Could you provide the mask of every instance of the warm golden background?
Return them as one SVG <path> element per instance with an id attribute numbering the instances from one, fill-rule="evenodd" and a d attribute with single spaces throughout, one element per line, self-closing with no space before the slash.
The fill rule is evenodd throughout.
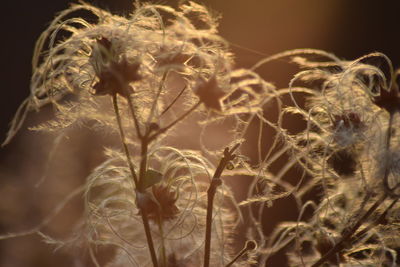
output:
<path id="1" fill-rule="evenodd" d="M 395 67 L 399 66 L 400 59 L 398 21 L 399 10 L 394 6 L 396 1 L 326 0 L 210 0 L 201 2 L 221 15 L 220 26 L 220 34 L 231 43 L 238 67 L 249 67 L 263 57 L 285 50 L 297 48 L 314 48 L 326 50 L 346 59 L 353 59 L 369 52 L 379 51 L 388 55 L 392 60 Z M 82 182 L 73 178 L 87 174 L 96 162 L 100 150 L 91 141 L 89 147 L 87 140 L 94 140 L 84 130 L 72 136 L 73 142 L 64 144 L 66 153 L 64 160 L 51 165 L 51 176 L 42 187 L 34 188 L 45 168 L 43 159 L 47 154 L 41 149 L 49 146 L 45 139 L 38 136 L 27 139 L 27 132 L 21 132 L 9 146 L 0 149 L 0 234 L 27 229 L 38 224 L 59 199 Z M 19 104 L 29 93 L 30 61 L 35 40 L 58 11 L 62 10 L 72 1 L 62 0 L 37 0 L 33 1 L 7 1 L 1 4 L 1 50 L 0 139 L 4 138 L 8 123 Z M 36 236 L 0 241 L 0 267 L 18 267 L 75 266 L 70 252 L 63 250 L 53 253 L 52 248 L 40 242 L 40 238 Z M 283 61 L 260 68 L 260 72 L 267 81 L 274 81 L 277 86 L 285 86 L 294 69 Z M 62 216 L 56 218 L 54 227 L 46 228 L 47 232 L 62 237 L 68 233 L 67 229 L 73 224 L 73 219 L 79 212 L 80 202 L 78 198 L 73 205 L 68 206 Z M 295 219 L 295 215 L 290 212 L 290 207 L 282 208 L 288 203 L 278 204 L 270 211 L 265 223 L 267 233 L 278 221 Z M 125 15 L 132 8 L 130 0 L 98 0 L 89 2 Z M 271 266 L 283 266 L 282 258 L 278 257 L 271 262 Z M 42 118 L 33 115 L 25 127 L 33 124 Z M 177 1 L 153 1 L 158 3 L 176 5 Z M 73 160 L 78 154 L 82 160 L 78 162 Z M 296 129 L 296 122 L 292 121 L 292 127 Z"/>

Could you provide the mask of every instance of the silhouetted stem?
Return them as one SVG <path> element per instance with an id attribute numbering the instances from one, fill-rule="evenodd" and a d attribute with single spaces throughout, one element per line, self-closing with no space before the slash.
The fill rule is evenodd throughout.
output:
<path id="1" fill-rule="evenodd" d="M 343 249 L 343 244 L 351 240 L 352 237 L 365 220 L 385 201 L 388 196 L 385 194 L 373 204 L 363 216 L 348 230 L 346 232 L 342 237 L 338 243 L 337 243 L 325 254 L 316 262 L 312 265 L 312 267 L 316 267 L 320 266 L 335 254 L 339 252 Z"/>
<path id="2" fill-rule="evenodd" d="M 235 257 L 233 260 L 226 265 L 225 266 L 225 267 L 229 267 L 233 265 L 238 259 L 244 255 L 247 251 L 246 249 L 242 249 Z"/>
<path id="3" fill-rule="evenodd" d="M 164 109 L 160 115 L 161 116 L 165 114 L 176 102 L 184 92 L 185 91 L 187 87 L 185 85 L 182 90 L 180 92 L 168 106 Z"/>
<path id="4" fill-rule="evenodd" d="M 231 266 L 241 257 L 247 252 L 256 248 L 257 246 L 257 245 L 254 240 L 250 240 L 248 241 L 247 241 L 244 247 L 235 257 L 235 258 L 230 261 L 225 267 L 229 267 Z"/>
<path id="5" fill-rule="evenodd" d="M 163 267 L 168 267 L 167 264 L 166 252 L 164 238 L 164 234 L 162 222 L 161 215 L 158 215 L 158 221 L 157 221 L 159 229 L 160 238 L 161 246 L 160 251 L 162 264 L 160 265 Z"/>
<path id="6" fill-rule="evenodd" d="M 117 124 L 118 124 L 121 141 L 124 149 L 125 154 L 127 158 L 128 164 L 135 186 L 136 188 L 138 185 L 138 179 L 133 165 L 128 147 L 126 143 L 125 133 L 124 132 L 121 119 L 119 112 L 117 94 L 112 95 L 112 99 L 115 115 L 117 120 Z"/>
<path id="7" fill-rule="evenodd" d="M 379 222 L 383 220 L 391 208 L 396 204 L 399 199 L 398 197 L 396 200 L 395 198 L 392 202 L 386 209 L 379 217 L 374 223 L 372 223 L 367 227 L 357 233 L 353 238 L 354 241 L 359 239 L 360 238 L 374 227 L 378 224 L 379 224 Z"/>
<path id="8" fill-rule="evenodd" d="M 148 138 L 149 141 L 151 141 L 157 137 L 159 135 L 167 131 L 177 124 L 179 122 L 186 118 L 189 115 L 202 103 L 199 100 L 198 102 L 183 114 L 174 121 L 167 126 L 163 128 L 160 129 Z"/>
<path id="9" fill-rule="evenodd" d="M 165 81 L 168 74 L 168 71 L 165 71 L 163 75 L 160 82 L 159 87 L 157 91 L 157 93 L 153 101 L 152 106 L 150 112 L 150 114 L 147 121 L 147 125 L 149 125 L 151 122 L 153 118 L 157 104 L 158 101 L 161 94 L 162 90 L 164 86 Z"/>
<path id="10" fill-rule="evenodd" d="M 157 255 L 156 254 L 154 245 L 152 237 L 146 210 L 145 208 L 139 207 L 143 222 L 147 241 L 153 264 L 154 267 L 158 267 Z M 141 143 L 141 158 L 140 169 L 139 184 L 143 184 L 143 180 L 146 178 L 148 155 L 148 147 L 147 132 L 146 135 L 142 136 Z M 137 188 L 140 192 L 141 188 Z"/>
<path id="11" fill-rule="evenodd" d="M 141 181 L 145 176 L 147 164 L 147 146 L 148 144 L 146 140 L 142 140 L 142 156 L 140 168 L 140 175 L 138 179 L 133 166 L 129 150 L 125 140 L 125 134 L 123 128 L 118 106 L 118 99 L 116 94 L 113 94 L 112 99 L 114 109 L 121 138 L 125 153 L 127 158 L 130 171 L 134 180 L 135 186 L 138 190 L 139 181 Z M 151 231 L 147 215 L 147 211 L 144 209 L 140 209 L 141 216 L 145 231 L 147 241 L 153 264 L 154 267 L 158 267 L 157 257 L 155 251 L 153 242 L 151 234 Z M 137 128 L 139 135 L 139 128 Z M 131 115 L 134 116 L 134 114 Z"/>
<path id="12" fill-rule="evenodd" d="M 130 97 L 131 96 L 126 97 L 126 98 L 128 102 L 128 107 L 131 113 L 131 115 L 133 119 L 135 126 L 138 138 L 140 139 L 142 138 L 142 134 L 140 129 L 140 125 L 137 117 L 136 114 L 132 101 Z"/>
<path id="13" fill-rule="evenodd" d="M 148 149 L 148 144 L 147 137 L 143 135 L 143 139 L 141 141 L 141 156 L 140 169 L 139 180 L 139 184 L 141 184 L 145 178 L 146 173 L 147 169 L 147 165 L 148 155 L 147 157 Z M 141 190 L 140 187 L 139 190 Z"/>
<path id="14" fill-rule="evenodd" d="M 390 144 L 392 133 L 392 129 L 394 113 L 390 113 L 389 122 L 387 133 L 386 144 L 386 148 L 387 158 L 385 162 L 386 166 L 385 167 L 385 174 L 383 182 L 384 188 L 386 193 L 392 197 L 396 198 L 400 198 L 400 194 L 396 194 L 394 191 L 399 187 L 400 187 L 400 183 L 391 188 L 389 184 L 389 163 L 391 159 L 389 158 L 390 152 Z"/>
<path id="15" fill-rule="evenodd" d="M 210 262 L 211 240 L 212 217 L 213 209 L 213 203 L 215 194 L 217 189 L 222 183 L 221 176 L 223 171 L 229 162 L 235 158 L 235 155 L 232 153 L 240 146 L 237 143 L 230 151 L 229 148 L 225 148 L 224 155 L 221 159 L 217 168 L 214 174 L 209 188 L 207 192 L 207 203 L 206 226 L 205 240 L 204 263 L 204 267 L 209 267 Z"/>
<path id="16" fill-rule="evenodd" d="M 145 231 L 147 242 L 149 249 L 153 265 L 153 267 L 158 267 L 158 263 L 156 254 L 153 241 L 151 234 L 151 231 L 149 223 L 146 209 L 140 209 L 140 212 L 142 216 L 142 219 Z"/>
<path id="17" fill-rule="evenodd" d="M 311 267 L 317 267 L 321 265 L 335 254 L 340 252 L 343 248 L 343 244 L 351 240 L 356 232 L 362 224 L 362 223 L 366 221 L 377 208 L 389 197 L 390 189 L 388 186 L 389 166 L 388 162 L 389 158 L 386 158 L 385 167 L 385 171 L 383 179 L 384 186 L 386 190 L 385 194 L 382 195 L 368 210 L 349 230 L 347 230 L 338 243 L 337 243 L 325 254 L 316 262 Z M 392 133 L 393 114 L 391 112 L 390 114 L 387 131 L 386 132 L 386 136 L 385 153 L 389 153 L 390 149 L 390 145 Z"/>

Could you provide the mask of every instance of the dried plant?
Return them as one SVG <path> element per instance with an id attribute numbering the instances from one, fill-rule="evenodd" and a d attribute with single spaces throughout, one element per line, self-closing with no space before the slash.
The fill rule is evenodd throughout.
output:
<path id="1" fill-rule="evenodd" d="M 121 17 L 84 3 L 76 4 L 59 14 L 39 38 L 34 51 L 31 93 L 18 110 L 4 145 L 8 143 L 21 127 L 28 112 L 50 105 L 55 109 L 55 117 L 32 128 L 36 131 L 51 132 L 55 135 L 54 150 L 72 128 L 86 127 L 105 133 L 118 143 L 113 145 L 97 144 L 104 150 L 104 158 L 86 179 L 85 183 L 55 207 L 55 211 L 38 226 L 25 232 L 3 235 L 1 239 L 37 234 L 56 247 L 81 248 L 88 252 L 94 266 L 264 266 L 274 254 L 287 254 L 288 266 L 398 266 L 400 261 L 397 254 L 400 250 L 399 227 L 399 163 L 397 118 L 400 105 L 398 71 L 394 71 L 390 59 L 380 53 L 373 53 L 352 61 L 345 61 L 327 52 L 309 49 L 287 51 L 264 59 L 250 69 L 236 69 L 227 42 L 218 35 L 216 18 L 204 7 L 193 2 L 188 2 L 175 9 L 164 5 L 136 4 L 133 13 L 126 17 Z M 42 231 L 56 213 L 63 212 L 64 204 L 77 195 L 84 196 L 84 212 L 71 237 L 59 240 Z M 260 66 L 281 58 L 289 58 L 301 68 L 286 88 L 277 88 L 255 72 Z M 269 236 L 264 234 L 263 219 L 277 199 L 293 197 L 297 210 L 298 221 L 280 223 Z M 226 177 L 240 177 L 249 181 L 247 198 L 238 203 Z M 299 116 L 306 126 L 303 132 L 290 133 L 282 121 Z M 180 142 L 188 128 L 197 129 L 188 137 L 196 142 L 196 148 L 189 148 Z M 271 146 L 265 149 L 264 132 L 268 128 L 276 135 Z M 264 114 L 264 107 L 276 106 L 279 116 L 269 120 Z M 105 248 L 112 253 L 108 260 L 101 259 L 99 248 Z M 270 167 L 287 157 L 277 173 Z M 293 169 L 298 177 L 287 179 Z M 250 134 L 256 135 L 254 144 L 248 138 Z M 223 134 L 217 140 L 215 127 Z M 305 106 L 298 101 L 306 96 Z"/>
<path id="2" fill-rule="evenodd" d="M 269 255 L 285 249 L 291 266 L 396 266 L 400 263 L 397 255 L 399 251 L 398 234 L 394 234 L 398 229 L 398 193 L 399 181 L 396 172 L 396 161 L 397 133 L 395 123 L 398 111 L 399 86 L 397 82 L 397 73 L 393 69 L 391 61 L 382 53 L 373 53 L 352 61 L 344 61 L 323 51 L 301 50 L 283 53 L 273 58 L 290 57 L 304 69 L 295 75 L 289 84 L 290 94 L 293 104 L 285 107 L 282 116 L 300 115 L 306 123 L 305 131 L 290 136 L 284 129 L 274 127 L 287 145 L 283 148 L 293 154 L 292 165 L 300 165 L 305 172 L 293 191 L 300 208 L 297 222 L 285 222 L 276 227 L 265 253 Z M 307 95 L 307 103 L 304 108 L 298 103 L 295 93 L 300 90 Z M 306 194 L 313 190 L 318 190 L 320 196 L 309 199 Z M 311 84 L 311 87 L 295 88 L 295 83 Z M 302 216 L 311 208 L 312 214 L 308 219 Z"/>
<path id="3" fill-rule="evenodd" d="M 102 246 L 114 248 L 114 257 L 106 266 L 195 266 L 202 260 L 205 266 L 232 264 L 250 262 L 256 252 L 256 246 L 246 246 L 247 256 L 233 261 L 232 237 L 235 228 L 242 220 L 241 212 L 230 189 L 221 181 L 225 167 L 242 163 L 238 171 L 246 172 L 246 163 L 242 162 L 238 148 L 251 120 L 262 113 L 261 107 L 266 96 L 272 94 L 273 87 L 249 70 L 233 70 L 233 61 L 226 42 L 217 35 L 216 21 L 205 8 L 189 1 L 177 10 L 163 5 L 137 4 L 134 12 L 127 19 L 83 3 L 75 5 L 60 13 L 40 37 L 35 48 L 30 97 L 23 103 L 12 124 L 6 144 L 21 126 L 27 112 L 51 104 L 56 110 L 55 118 L 33 128 L 38 131 L 53 132 L 62 137 L 69 128 L 84 125 L 93 129 L 119 135 L 122 151 L 115 148 L 106 148 L 106 160 L 93 170 L 83 188 L 85 200 L 85 213 L 75 235 L 67 240 L 55 240 L 36 229 L 28 233 L 39 233 L 49 242 L 64 246 L 80 246 L 89 250 L 93 263 L 97 266 L 101 265 L 96 256 L 96 248 Z M 228 142 L 221 142 L 219 149 L 209 150 L 202 141 L 203 152 L 170 146 L 167 138 L 180 133 L 173 130 L 190 117 L 198 121 L 202 127 L 198 140 L 207 138 L 207 127 L 230 119 L 232 131 L 226 134 Z M 96 23 L 90 23 L 82 18 L 73 16 L 79 11 L 86 11 L 96 18 Z M 220 151 L 225 147 L 224 154 L 216 168 Z"/>

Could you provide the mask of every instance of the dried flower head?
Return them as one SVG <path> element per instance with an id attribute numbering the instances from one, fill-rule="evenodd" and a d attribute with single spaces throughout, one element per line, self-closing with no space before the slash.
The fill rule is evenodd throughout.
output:
<path id="1" fill-rule="evenodd" d="M 139 208 L 140 206 L 139 212 L 142 208 L 147 214 L 149 219 L 155 221 L 162 221 L 174 219 L 179 213 L 179 208 L 175 205 L 178 197 L 167 185 L 163 184 L 156 184 L 151 187 L 151 192 L 147 193 L 147 192 L 143 193 L 138 191 L 136 193 L 137 198 L 136 203 Z M 137 202 L 142 202 L 140 204 Z"/>
<path id="2" fill-rule="evenodd" d="M 232 261 L 231 236 L 241 213 L 231 192 L 221 179 L 232 160 L 242 161 L 243 168 L 228 168 L 232 175 L 259 176 L 244 161 L 244 156 L 233 157 L 227 148 L 223 156 L 224 164 L 216 166 L 212 163 L 221 155 L 203 145 L 202 138 L 207 138 L 206 128 L 215 122 L 229 121 L 231 130 L 220 144 L 227 147 L 232 143 L 235 151 L 255 119 L 263 120 L 263 105 L 278 99 L 274 86 L 266 82 L 252 70 L 234 69 L 232 57 L 226 41 L 218 35 L 216 19 L 202 6 L 190 1 L 176 9 L 167 6 L 137 3 L 133 12 L 127 17 L 118 16 L 84 3 L 74 5 L 59 14 L 37 41 L 34 55 L 30 97 L 26 100 L 15 118 L 6 143 L 16 133 L 28 111 L 51 103 L 55 109 L 55 118 L 35 127 L 36 130 L 53 131 L 62 137 L 68 128 L 83 124 L 95 129 L 101 129 L 115 137 L 123 152 L 113 149 L 106 149 L 107 159 L 91 172 L 84 186 L 85 212 L 83 220 L 77 227 L 79 234 L 65 242 L 59 241 L 60 246 L 79 245 L 87 249 L 95 265 L 120 266 L 143 266 L 156 265 L 197 266 L 201 260 L 215 266 L 224 266 L 228 263 L 243 265 L 256 258 L 259 249 L 253 241 L 246 242 L 246 258 Z M 185 150 L 165 145 L 171 129 L 199 109 L 201 130 L 199 136 L 202 152 Z M 112 259 L 99 263 L 95 249 L 101 246 L 112 251 Z M 95 18 L 87 19 L 80 17 L 82 11 L 88 12 Z M 253 240 L 253 234 L 249 233 L 246 238 Z M 213 190 L 212 202 L 208 194 Z M 177 88 L 184 88 L 177 94 Z"/>
<path id="3" fill-rule="evenodd" d="M 273 94 L 274 86 L 264 81 L 252 71 L 243 69 L 233 70 L 233 60 L 226 43 L 218 34 L 216 20 L 204 7 L 193 2 L 189 2 L 180 6 L 179 10 L 160 5 L 137 4 L 133 13 L 126 18 L 114 15 L 87 4 L 74 5 L 59 14 L 37 41 L 33 62 L 33 75 L 31 83 L 31 95 L 24 103 L 14 120 L 7 139 L 5 143 L 9 142 L 21 125 L 28 111 L 50 103 L 56 107 L 57 119 L 35 128 L 46 130 L 57 131 L 90 121 L 92 128 L 95 121 L 96 128 L 107 128 L 113 131 L 118 128 L 107 100 L 101 96 L 116 95 L 124 97 L 119 107 L 121 114 L 136 112 L 136 127 L 138 132 L 143 131 L 153 125 L 164 126 L 169 125 L 169 114 L 177 110 L 170 107 L 171 95 L 175 94 L 176 74 L 187 90 L 177 96 L 184 99 L 184 103 L 192 106 L 191 112 L 196 109 L 195 103 L 199 101 L 208 109 L 220 112 L 219 118 L 234 117 L 244 113 L 262 114 L 261 108 L 268 96 Z M 82 18 L 72 16 L 83 10 L 94 16 L 89 22 Z M 122 115 L 122 124 L 128 124 L 127 120 Z M 162 14 L 166 14 L 170 17 L 167 21 Z M 65 101 L 67 95 L 74 96 Z M 168 129 L 164 129 L 159 132 L 164 133 Z M 128 139 L 134 138 L 128 133 Z"/>
<path id="4" fill-rule="evenodd" d="M 37 109 L 46 104 L 53 103 L 59 113 L 58 123 L 46 124 L 47 128 L 57 130 L 85 120 L 94 121 L 101 126 L 116 128 L 112 116 L 107 118 L 107 112 L 104 108 L 104 99 L 98 96 L 117 94 L 132 101 L 133 109 L 140 109 L 139 124 L 155 123 L 161 118 L 156 115 L 162 112 L 168 98 L 168 91 L 164 89 L 168 73 L 176 72 L 185 79 L 186 86 L 193 87 L 200 79 L 208 79 L 213 74 L 229 76 L 227 70 L 231 69 L 232 59 L 225 42 L 217 33 L 215 21 L 204 7 L 189 1 L 177 10 L 163 5 L 137 4 L 133 13 L 127 18 L 116 16 L 87 4 L 74 5 L 59 14 L 37 41 L 33 63 L 33 75 L 31 85 L 31 95 L 21 108 L 12 125 L 6 144 L 19 128 L 27 111 Z M 93 23 L 72 16 L 83 10 L 89 12 L 96 18 Z M 194 25 L 195 15 L 209 26 L 200 30 Z M 197 97 L 190 90 L 186 90 L 185 98 L 191 103 L 195 102 Z M 176 58 L 185 54 L 189 59 L 167 63 L 169 57 Z M 73 101 L 64 102 L 65 96 L 72 93 L 74 96 Z M 161 12 L 169 15 L 173 18 L 164 22 Z M 95 115 L 93 110 L 102 109 L 101 116 Z M 196 64 L 190 59 L 196 59 Z M 161 86 L 163 92 L 158 92 Z M 225 68 L 224 74 L 220 71 Z"/>
<path id="5" fill-rule="evenodd" d="M 226 93 L 223 90 L 218 84 L 217 80 L 215 76 L 213 76 L 207 81 L 199 81 L 195 90 L 195 94 L 199 97 L 200 101 L 206 105 L 209 108 L 213 109 L 217 111 L 222 111 L 222 109 L 221 98 L 225 96 Z"/>
<path id="6" fill-rule="evenodd" d="M 93 48 L 92 56 L 93 60 L 92 64 L 98 79 L 98 81 L 93 86 L 94 94 L 98 95 L 113 94 L 118 94 L 125 97 L 129 97 L 133 90 L 129 83 L 139 81 L 141 77 L 138 73 L 140 65 L 138 62 L 129 62 L 123 54 L 121 59 L 113 50 L 113 45 L 111 41 L 103 37 L 101 37 L 95 44 L 95 48 Z"/>
<path id="7" fill-rule="evenodd" d="M 398 89 L 396 73 L 389 58 L 382 53 L 372 53 L 352 61 L 345 61 L 327 52 L 309 49 L 284 52 L 261 61 L 256 67 L 278 58 L 290 57 L 303 68 L 290 82 L 288 91 L 281 89 L 282 94 L 288 93 L 293 101 L 292 105 L 285 108 L 274 129 L 284 139 L 285 145 L 279 153 L 290 152 L 293 158 L 286 163 L 273 182 L 286 189 L 289 195 L 293 195 L 298 206 L 298 221 L 281 223 L 273 232 L 266 250 L 266 259 L 278 251 L 286 249 L 290 266 L 359 266 L 396 266 L 398 259 L 398 237 L 390 238 L 388 233 L 396 230 L 397 225 L 388 223 L 389 215 L 397 212 L 399 208 L 398 199 L 397 150 L 399 137 L 398 128 Z M 306 125 L 303 133 L 290 134 L 279 121 L 294 114 L 302 117 Z M 296 166 L 302 166 L 304 171 L 295 187 L 284 179 L 284 174 Z M 297 94 L 302 94 L 307 98 L 305 106 L 298 100 Z M 297 80 L 310 86 L 305 87 L 296 87 Z M 270 161 L 266 160 L 266 165 L 274 161 L 272 156 Z"/>
<path id="8" fill-rule="evenodd" d="M 85 225 L 82 232 L 90 250 L 101 244 L 117 251 L 116 257 L 107 266 L 125 266 L 130 263 L 139 266 L 145 266 L 151 263 L 147 250 L 146 240 L 140 218 L 140 205 L 143 205 L 151 221 L 150 226 L 153 232 L 153 237 L 158 251 L 163 250 L 166 257 L 181 263 L 185 266 L 198 264 L 203 254 L 203 241 L 205 228 L 206 204 L 206 192 L 208 185 L 195 179 L 200 175 L 208 175 L 213 168 L 200 156 L 192 151 L 177 151 L 167 148 L 160 148 L 150 160 L 155 164 L 158 158 L 163 160 L 160 164 L 161 170 L 164 174 L 161 181 L 150 187 L 143 193 L 136 191 L 133 187 L 129 169 L 125 166 L 124 157 L 121 153 L 111 150 L 106 151 L 110 159 L 93 171 L 87 182 L 85 197 L 86 201 L 86 214 Z M 215 214 L 212 243 L 213 249 L 211 260 L 213 266 L 223 266 L 230 258 L 230 234 L 234 225 L 234 217 L 232 212 L 226 204 L 233 200 L 230 190 L 223 186 L 217 192 L 215 207 Z"/>

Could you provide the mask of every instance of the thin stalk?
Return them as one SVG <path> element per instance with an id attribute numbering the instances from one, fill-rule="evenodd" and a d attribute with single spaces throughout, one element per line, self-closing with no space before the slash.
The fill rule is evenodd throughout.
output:
<path id="1" fill-rule="evenodd" d="M 146 209 L 139 207 L 142 218 L 146 236 L 147 241 L 153 264 L 154 267 L 158 267 L 158 262 L 152 237 L 151 230 L 149 224 L 147 213 Z M 146 136 L 142 136 L 141 143 L 141 159 L 140 168 L 139 183 L 140 185 L 145 178 L 147 169 L 148 153 L 148 148 L 147 133 Z M 138 188 L 138 190 L 143 190 L 140 188 Z"/>
<path id="2" fill-rule="evenodd" d="M 128 107 L 131 113 L 131 115 L 133 119 L 138 138 L 141 139 L 142 139 L 143 136 L 140 129 L 140 125 L 134 109 L 132 101 L 130 97 L 131 96 L 126 97 L 126 98 L 128 102 Z"/>
<path id="3" fill-rule="evenodd" d="M 148 138 L 149 141 L 151 141 L 157 137 L 159 135 L 167 131 L 177 124 L 179 122 L 186 118 L 189 115 L 202 103 L 199 101 L 188 110 L 178 118 L 165 127 L 160 129 L 156 132 L 150 136 Z"/>
<path id="4" fill-rule="evenodd" d="M 392 134 L 392 128 L 394 115 L 391 111 L 389 119 L 389 123 L 387 133 L 386 144 L 386 148 L 387 158 L 385 162 L 386 166 L 385 167 L 385 171 L 383 183 L 384 187 L 386 193 L 392 197 L 399 198 L 400 194 L 396 194 L 394 191 L 400 186 L 400 184 L 398 184 L 392 188 L 390 187 L 389 182 L 389 158 L 390 150 L 389 152 L 390 147 L 390 143 Z"/>
<path id="5" fill-rule="evenodd" d="M 320 266 L 335 254 L 339 252 L 343 249 L 343 245 L 352 238 L 353 235 L 367 218 L 385 201 L 388 196 L 385 194 L 372 205 L 368 210 L 350 229 L 346 231 L 346 234 L 344 234 L 339 242 L 335 244 L 332 248 L 310 267 L 316 267 Z"/>
<path id="6" fill-rule="evenodd" d="M 140 169 L 139 178 L 139 182 L 142 182 L 145 177 L 147 169 L 148 153 L 148 144 L 147 137 L 143 135 L 143 139 L 141 141 L 141 156 Z"/>
<path id="7" fill-rule="evenodd" d="M 241 257 L 247 252 L 247 248 L 246 250 L 245 248 L 243 249 L 237 254 L 233 260 L 226 265 L 225 266 L 225 267 L 229 267 L 231 266 Z"/>
<path id="8" fill-rule="evenodd" d="M 127 145 L 124 131 L 122 125 L 122 123 L 119 111 L 117 94 L 113 94 L 112 99 L 114 111 L 119 129 L 120 137 L 128 163 L 129 168 L 134 181 L 135 187 L 139 186 L 138 185 L 138 178 L 135 171 L 131 158 L 129 150 Z"/>
<path id="9" fill-rule="evenodd" d="M 229 267 L 231 266 L 241 257 L 247 252 L 251 250 L 254 250 L 257 246 L 256 242 L 252 240 L 248 240 L 245 245 L 241 251 L 235 256 L 235 258 L 230 261 L 225 267 Z"/>
<path id="10" fill-rule="evenodd" d="M 125 153 L 127 158 L 130 171 L 134 180 L 135 186 L 137 188 L 141 179 L 144 179 L 146 170 L 147 162 L 147 141 L 142 141 L 142 159 L 140 168 L 140 172 L 139 181 L 135 172 L 134 167 L 132 163 L 130 153 L 125 140 L 125 134 L 122 125 L 122 123 L 119 111 L 117 94 L 113 94 L 112 100 L 115 113 L 116 116 L 122 143 L 124 148 Z M 145 231 L 147 241 L 150 252 L 151 257 L 154 267 L 158 267 L 157 257 L 156 255 L 154 246 L 151 234 L 151 231 L 147 215 L 147 211 L 144 209 L 140 209 L 140 211 Z M 140 133 L 139 128 L 137 128 L 138 134 Z M 134 112 L 132 115 L 134 116 Z"/>
<path id="11" fill-rule="evenodd" d="M 147 241 L 151 257 L 153 265 L 153 267 L 158 267 L 158 263 L 156 254 L 153 241 L 151 234 L 151 230 L 150 227 L 147 213 L 146 209 L 140 209 L 140 211 L 145 231 Z"/>
<path id="12" fill-rule="evenodd" d="M 155 112 L 156 106 L 157 103 L 161 94 L 163 87 L 164 89 L 164 85 L 167 75 L 168 75 L 168 71 L 165 71 L 161 79 L 159 87 L 156 95 L 152 104 L 151 111 L 150 109 L 150 114 L 147 121 L 147 125 L 149 125 L 153 118 Z"/>
<path id="13" fill-rule="evenodd" d="M 187 87 L 185 85 L 183 88 L 170 104 L 161 112 L 160 117 L 166 113 L 176 102 L 184 92 L 185 91 Z"/>
<path id="14" fill-rule="evenodd" d="M 388 182 L 389 170 L 387 160 L 386 161 L 385 171 L 383 181 L 386 191 L 367 211 L 351 228 L 347 230 L 338 243 L 337 243 L 325 254 L 316 262 L 311 267 L 316 267 L 320 266 L 331 257 L 342 250 L 345 243 L 351 240 L 356 232 L 362 224 L 362 223 L 366 221 L 377 208 L 392 194 L 391 190 L 388 186 Z M 386 137 L 385 152 L 388 153 L 390 149 L 391 138 L 392 134 L 393 114 L 389 112 L 389 123 L 388 127 L 386 131 Z"/>
<path id="15" fill-rule="evenodd" d="M 385 217 L 389 211 L 391 209 L 392 209 L 399 199 L 400 198 L 397 198 L 392 201 L 392 202 L 386 209 L 379 217 L 376 221 L 372 223 L 367 227 L 357 233 L 353 238 L 354 242 L 355 241 L 359 239 L 365 234 L 382 221 Z"/>
<path id="16" fill-rule="evenodd" d="M 205 240 L 204 263 L 204 267 L 209 267 L 210 265 L 211 239 L 212 217 L 213 209 L 213 205 L 214 199 L 218 186 L 222 184 L 221 176 L 223 171 L 229 162 L 235 158 L 235 155 L 232 153 L 240 146 L 237 143 L 230 151 L 229 148 L 225 148 L 224 155 L 221 159 L 217 168 L 211 180 L 210 186 L 207 192 L 207 203 L 206 226 Z"/>
<path id="17" fill-rule="evenodd" d="M 159 233 L 161 238 L 160 237 L 161 242 L 161 246 L 160 251 L 162 264 L 160 265 L 163 267 L 167 267 L 167 263 L 166 252 L 164 238 L 164 233 L 163 229 L 162 220 L 160 215 L 158 215 L 158 221 L 157 221 L 159 229 Z"/>

